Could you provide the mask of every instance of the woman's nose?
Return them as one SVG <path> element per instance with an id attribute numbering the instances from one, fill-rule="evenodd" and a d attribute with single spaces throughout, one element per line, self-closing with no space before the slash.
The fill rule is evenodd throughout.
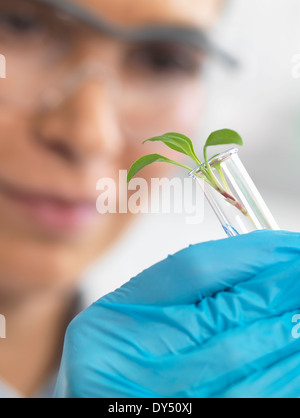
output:
<path id="1" fill-rule="evenodd" d="M 100 80 L 90 79 L 83 82 L 70 92 L 61 97 L 58 103 L 45 109 L 40 115 L 37 120 L 36 138 L 45 149 L 70 162 L 75 162 L 80 163 L 93 160 L 98 160 L 102 158 L 112 158 L 119 154 L 122 150 L 123 144 L 117 102 L 116 98 L 107 85 L 105 80 Z"/>

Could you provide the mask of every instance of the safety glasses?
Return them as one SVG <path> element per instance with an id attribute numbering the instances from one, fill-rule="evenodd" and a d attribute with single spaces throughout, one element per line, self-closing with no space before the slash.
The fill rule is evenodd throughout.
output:
<path id="1" fill-rule="evenodd" d="M 10 2 L 0 0 L 0 53 L 5 55 L 7 64 L 7 80 L 1 80 L 0 105 L 13 106 L 35 110 L 56 106 L 67 97 L 72 95 L 87 81 L 104 86 L 110 98 L 115 101 L 120 110 L 140 111 L 141 105 L 151 117 L 151 109 L 156 109 L 158 101 L 165 108 L 181 98 L 188 91 L 197 93 L 197 87 L 201 81 L 201 70 L 207 57 L 213 57 L 221 62 L 231 66 L 235 66 L 235 61 L 212 44 L 203 32 L 193 28 L 153 26 L 127 29 L 114 25 L 73 2 L 61 0 L 10 0 Z"/>

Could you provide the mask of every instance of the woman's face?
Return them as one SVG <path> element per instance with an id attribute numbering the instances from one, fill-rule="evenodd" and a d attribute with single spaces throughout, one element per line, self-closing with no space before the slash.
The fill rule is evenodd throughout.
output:
<path id="1" fill-rule="evenodd" d="M 201 73 L 203 53 L 188 46 L 167 43 L 137 44 L 122 42 L 102 35 L 59 13 L 49 11 L 36 2 L 18 0 L 0 1 L 0 53 L 6 57 L 7 78 L 0 81 L 0 294 L 12 297 L 18 293 L 23 294 L 41 288 L 68 284 L 75 280 L 84 268 L 114 241 L 130 221 L 131 214 L 99 214 L 96 209 L 97 190 L 96 185 L 99 178 L 108 177 L 118 183 L 119 170 L 127 170 L 134 160 L 144 154 L 159 151 L 157 146 L 141 145 L 143 139 L 169 131 L 178 131 L 194 137 L 201 118 L 203 97 Z M 221 0 L 92 0 L 83 0 L 83 4 L 92 8 L 94 13 L 123 26 L 140 26 L 152 24 L 173 24 L 204 29 L 210 27 L 217 15 Z M 168 167 L 157 165 L 144 171 L 145 178 L 162 176 Z"/>

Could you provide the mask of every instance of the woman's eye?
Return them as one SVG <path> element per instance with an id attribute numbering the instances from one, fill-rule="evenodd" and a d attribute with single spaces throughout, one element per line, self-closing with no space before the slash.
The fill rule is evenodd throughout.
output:
<path id="1" fill-rule="evenodd" d="M 1 14 L 0 12 L 0 25 L 3 29 L 8 30 L 16 34 L 22 34 L 22 35 L 34 33 L 40 31 L 41 27 L 40 23 L 35 19 L 29 16 L 25 16 L 17 13 L 13 13 Z"/>
<path id="2" fill-rule="evenodd" d="M 191 74 L 197 72 L 201 67 L 201 59 L 197 53 L 189 48 L 186 50 L 182 48 L 158 46 L 143 46 L 145 47 L 140 47 L 131 51 L 129 59 L 130 66 L 139 67 L 144 70 L 149 70 L 158 73 L 176 73 Z"/>

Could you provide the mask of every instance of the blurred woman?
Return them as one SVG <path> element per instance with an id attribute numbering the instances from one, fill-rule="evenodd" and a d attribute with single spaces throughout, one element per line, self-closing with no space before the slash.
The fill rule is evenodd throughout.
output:
<path id="1" fill-rule="evenodd" d="M 141 140 L 168 131 L 179 131 L 193 137 L 198 129 L 203 103 L 202 65 L 209 50 L 203 40 L 204 32 L 213 25 L 222 4 L 222 0 L 173 0 L 169 1 L 113 0 L 84 0 L 80 2 L 46 1 L 0 0 L 0 53 L 6 57 L 7 78 L 0 81 L 0 312 L 7 320 L 7 338 L 0 341 L 0 395 L 33 397 L 51 395 L 51 380 L 58 366 L 66 326 L 78 309 L 77 284 L 83 270 L 118 238 L 130 223 L 132 216 L 128 214 L 99 214 L 96 209 L 96 183 L 99 178 L 110 176 L 117 184 L 119 169 L 128 169 L 131 163 L 143 153 Z M 122 37 L 126 30 L 150 27 L 178 28 L 178 39 L 174 40 L 164 36 L 165 30 L 150 40 L 142 36 Z M 195 36 L 195 42 L 185 42 L 182 34 L 187 30 Z M 163 175 L 167 167 L 155 167 L 155 176 Z M 144 171 L 147 179 L 154 175 L 153 168 Z"/>

